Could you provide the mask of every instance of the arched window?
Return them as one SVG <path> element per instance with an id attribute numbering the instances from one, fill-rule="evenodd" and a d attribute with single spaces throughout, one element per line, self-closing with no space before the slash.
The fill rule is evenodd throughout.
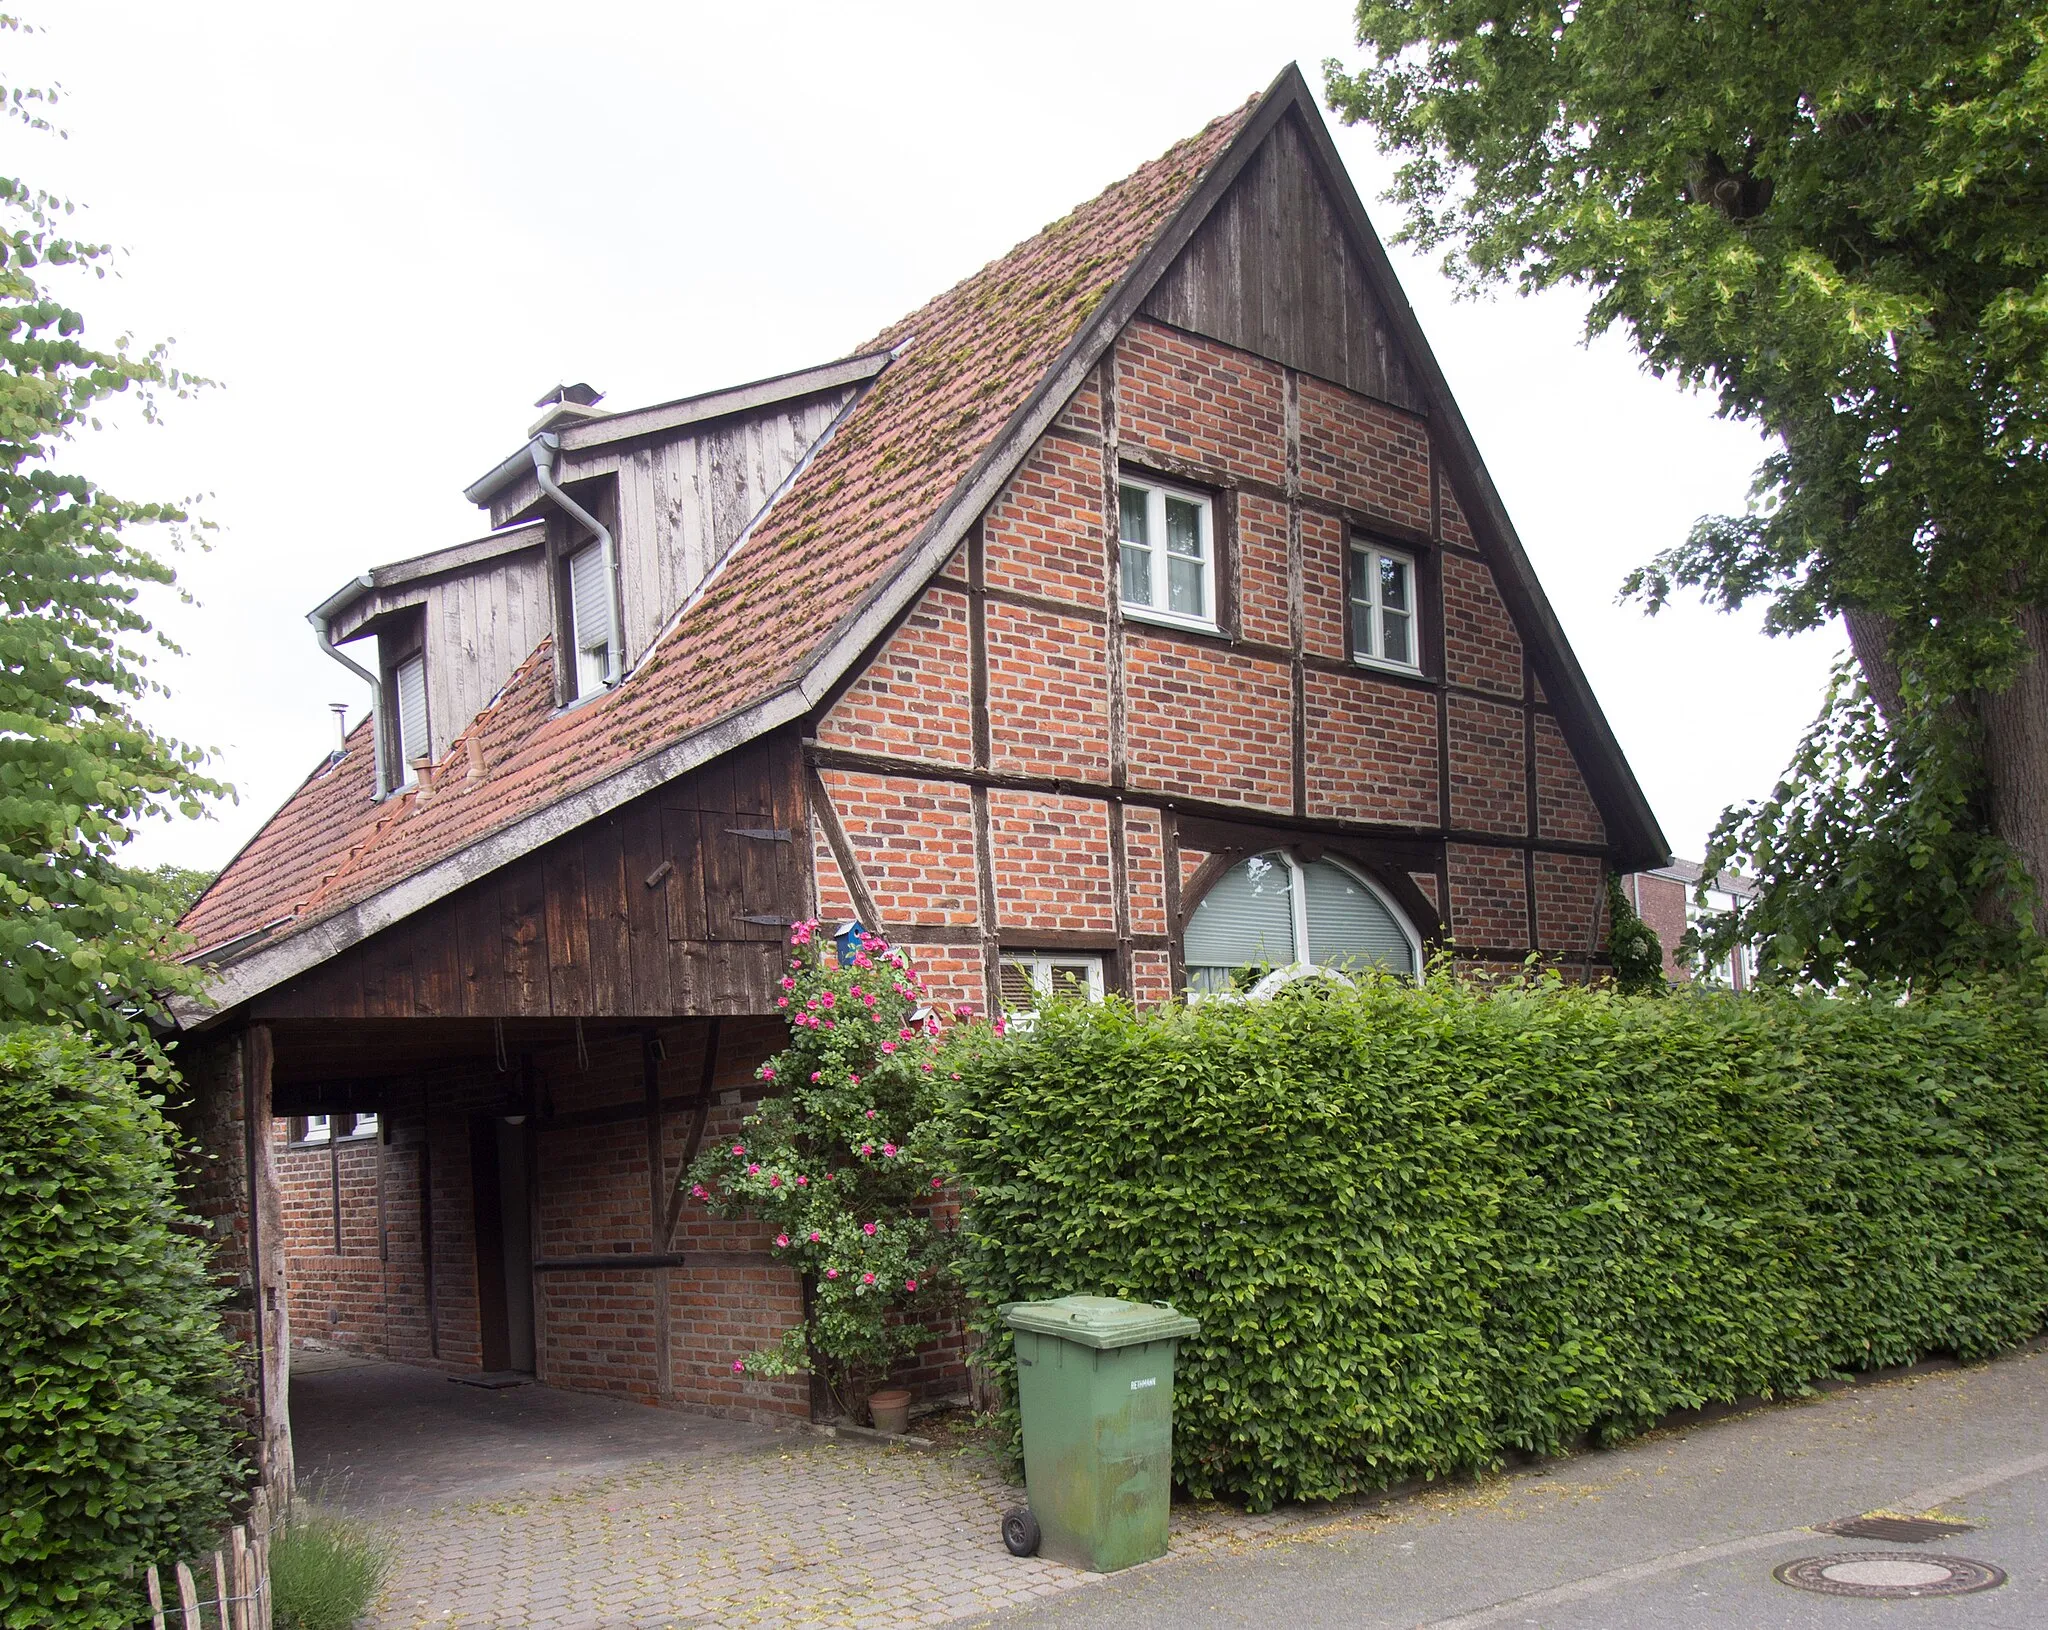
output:
<path id="1" fill-rule="evenodd" d="M 1280 851 L 1250 857 L 1227 871 L 1195 907 L 1184 938 L 1189 991 L 1197 996 L 1245 989 L 1266 973 L 1292 967 L 1317 967 L 1337 971 L 1361 971 L 1371 966 L 1414 976 L 1420 969 L 1420 942 L 1411 927 L 1379 891 L 1341 865 L 1326 859 L 1303 863 Z"/>

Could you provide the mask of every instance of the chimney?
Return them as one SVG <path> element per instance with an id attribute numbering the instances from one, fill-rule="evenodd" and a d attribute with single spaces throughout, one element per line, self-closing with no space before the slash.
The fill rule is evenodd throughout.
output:
<path id="1" fill-rule="evenodd" d="M 347 721 L 348 704 L 344 702 L 327 704 L 334 716 L 337 729 L 336 742 L 331 754 L 331 761 L 338 762 L 346 755 L 348 730 Z"/>
<path id="2" fill-rule="evenodd" d="M 569 424 L 606 416 L 596 405 L 602 398 L 602 394 L 586 383 L 560 384 L 533 404 L 544 410 L 542 416 L 530 426 L 527 432 L 529 437 Z"/>

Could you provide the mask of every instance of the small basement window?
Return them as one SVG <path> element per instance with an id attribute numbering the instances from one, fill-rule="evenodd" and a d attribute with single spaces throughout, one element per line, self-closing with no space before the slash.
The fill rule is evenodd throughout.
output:
<path id="1" fill-rule="evenodd" d="M 1119 486 L 1119 519 L 1121 598 L 1123 609 L 1131 614 L 1212 630 L 1216 629 L 1215 558 L 1211 500 L 1195 493 L 1126 479 Z"/>
<path id="2" fill-rule="evenodd" d="M 1103 961 L 1099 955 L 1088 954 L 1019 952 L 1002 954 L 1000 969 L 1002 1006 L 1005 1013 L 1027 1015 L 1040 999 L 1077 996 L 1090 1001 L 1102 1001 L 1105 989 Z"/>
<path id="3" fill-rule="evenodd" d="M 1415 565 L 1413 558 L 1363 541 L 1354 541 L 1351 550 L 1350 610 L 1352 655 L 1355 659 L 1410 670 L 1419 670 L 1419 641 L 1416 610 Z"/>
<path id="4" fill-rule="evenodd" d="M 411 784 L 415 778 L 414 761 L 423 758 L 431 759 L 423 653 L 414 655 L 399 663 L 393 673 L 394 701 L 393 707 L 397 754 L 391 772 L 394 788 Z"/>
<path id="5" fill-rule="evenodd" d="M 615 683 L 618 667 L 611 587 L 602 546 L 593 543 L 570 556 L 566 562 L 570 605 L 570 632 L 574 658 L 575 697 L 589 697 Z"/>

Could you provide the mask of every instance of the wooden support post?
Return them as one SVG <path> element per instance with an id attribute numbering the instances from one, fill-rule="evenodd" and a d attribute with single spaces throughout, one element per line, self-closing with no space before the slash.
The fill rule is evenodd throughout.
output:
<path id="1" fill-rule="evenodd" d="M 152 1563 L 146 1567 L 146 1584 L 151 1610 L 151 1630 L 167 1630 L 164 1601 L 157 1566 Z"/>
<path id="2" fill-rule="evenodd" d="M 660 1078 L 661 1046 L 658 1035 L 650 1030 L 643 1038 L 643 1066 L 649 1182 L 651 1250 L 659 1255 L 668 1249 L 666 1232 L 669 1225 L 668 1188 L 666 1182 Z M 664 1404 L 674 1400 L 674 1380 L 671 1350 L 669 1269 L 655 1267 L 651 1289 L 654 1326 L 654 1354 L 657 1396 Z"/>
<path id="3" fill-rule="evenodd" d="M 231 1630 L 253 1630 L 254 1580 L 251 1556 L 245 1527 L 238 1524 L 233 1527 L 230 1538 L 231 1568 L 237 1602 Z"/>
<path id="4" fill-rule="evenodd" d="M 216 1548 L 212 1555 L 215 1595 L 215 1607 L 217 1630 L 230 1630 L 231 1603 L 233 1599 L 230 1587 L 225 1552 L 223 1548 Z"/>

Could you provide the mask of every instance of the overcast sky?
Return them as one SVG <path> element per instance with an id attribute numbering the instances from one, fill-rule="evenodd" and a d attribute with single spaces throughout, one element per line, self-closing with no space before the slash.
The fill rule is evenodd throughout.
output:
<path id="1" fill-rule="evenodd" d="M 26 0 L 36 36 L 6 41 L 9 82 L 62 82 L 64 143 L 5 129 L 4 169 L 85 205 L 83 232 L 121 245 L 118 278 L 75 291 L 97 336 L 175 337 L 178 363 L 221 384 L 152 427 L 123 423 L 77 448 L 75 460 L 125 497 L 202 495 L 214 542 L 180 564 L 196 605 L 162 604 L 162 621 L 188 652 L 162 664 L 157 723 L 208 748 L 241 795 L 211 822 L 150 830 L 137 858 L 217 867 L 267 818 L 332 742 L 331 701 L 364 707 L 367 691 L 319 653 L 304 614 L 357 571 L 485 531 L 460 490 L 520 444 L 535 398 L 558 381 L 589 380 L 615 408 L 669 399 L 836 357 L 1266 84 L 1284 64 L 1354 56 L 1343 0 L 955 5 L 436 4 L 309 5 Z M 1767 792 L 1817 703 L 1836 635 L 1767 641 L 1754 620 L 1680 606 L 1651 621 L 1614 598 L 1625 570 L 1681 538 L 1698 514 L 1741 508 L 1762 444 L 1696 399 L 1645 376 L 1620 338 L 1582 346 L 1580 300 L 1454 302 L 1435 265 L 1394 248 L 1396 265 L 1582 663 L 1678 854 L 1696 855 L 1722 806 Z M 1390 171 L 1365 130 L 1337 128 L 1336 141 L 1384 237 L 1399 221 L 1379 197 Z"/>

